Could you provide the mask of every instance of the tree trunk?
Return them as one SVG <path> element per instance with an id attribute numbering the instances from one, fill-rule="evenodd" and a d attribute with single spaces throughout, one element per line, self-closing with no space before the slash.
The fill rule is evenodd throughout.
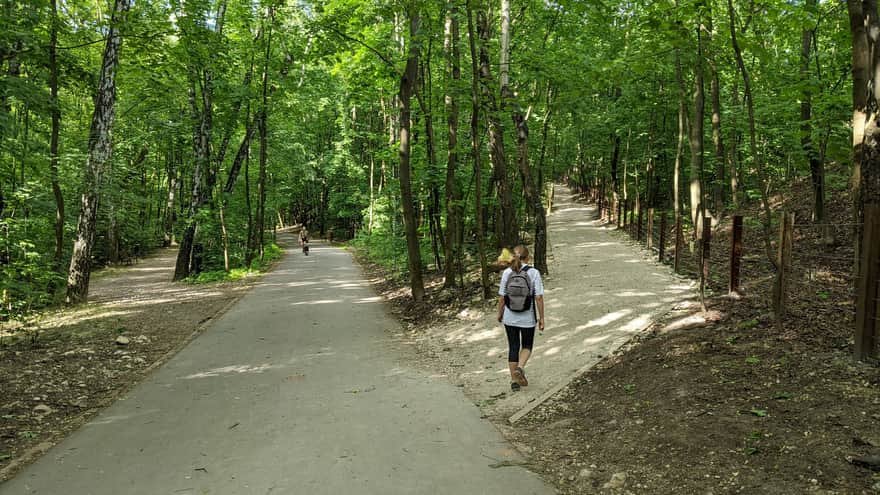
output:
<path id="1" fill-rule="evenodd" d="M 487 109 L 487 119 L 489 123 L 489 145 L 490 157 L 493 167 L 493 181 L 497 187 L 500 204 L 500 237 L 496 239 L 498 246 L 512 246 L 518 242 L 518 227 L 516 223 L 511 187 L 507 172 L 507 163 L 504 145 L 504 134 L 499 114 L 499 108 L 495 97 L 493 80 L 491 75 L 490 62 L 488 47 L 491 30 L 488 15 L 482 11 L 478 11 L 479 36 L 480 40 L 480 80 L 483 98 Z"/>
<path id="2" fill-rule="evenodd" d="M 430 86 L 430 69 L 431 43 L 429 42 L 425 65 L 422 66 L 423 75 L 420 79 L 422 83 L 421 89 L 416 89 L 415 93 L 424 119 L 426 142 L 429 169 L 433 171 L 437 169 L 436 150 L 436 142 L 433 124 L 432 98 Z M 430 176 L 430 191 L 431 199 L 429 205 L 428 221 L 431 238 L 432 251 L 435 259 L 435 265 L 438 272 L 443 270 L 443 264 L 440 258 L 440 244 L 444 244 L 442 248 L 445 252 L 445 241 L 440 218 L 441 214 L 440 195 L 437 183 L 432 172 Z M 446 258 L 448 264 L 449 258 Z"/>
<path id="3" fill-rule="evenodd" d="M 812 49 L 811 42 L 816 33 L 816 28 L 813 24 L 811 28 L 804 27 L 802 34 L 800 75 L 804 87 L 801 94 L 801 106 L 800 110 L 801 126 L 801 145 L 809 164 L 813 193 L 813 221 L 820 225 L 823 241 L 827 246 L 834 243 L 832 231 L 826 220 L 824 193 L 825 188 L 824 165 L 813 144 L 811 115 L 812 111 L 812 89 L 809 66 Z M 818 0 L 807 0 L 805 7 L 808 13 L 816 13 Z"/>
<path id="4" fill-rule="evenodd" d="M 730 20 L 731 39 L 736 61 L 742 76 L 744 87 L 744 98 L 747 106 L 750 137 L 750 148 L 758 177 L 760 181 L 760 189 L 762 198 L 764 218 L 763 223 L 765 250 L 769 261 L 778 269 L 776 257 L 771 245 L 771 229 L 772 215 L 769 203 L 769 187 L 763 162 L 757 148 L 756 135 L 756 127 L 754 113 L 754 108 L 749 75 L 743 59 L 736 35 L 736 28 L 735 15 L 732 0 L 728 0 L 728 9 Z"/>
<path id="5" fill-rule="evenodd" d="M 610 163 L 610 173 L 612 192 L 612 208 L 616 208 L 616 206 L 621 200 L 621 194 L 622 192 L 618 168 L 620 151 L 620 136 L 615 133 L 611 135 L 613 145 Z"/>
<path id="6" fill-rule="evenodd" d="M 163 226 L 163 247 L 169 247 L 175 242 L 174 235 L 174 223 L 176 219 L 175 196 L 176 190 L 178 186 L 177 168 L 180 163 L 178 159 L 179 154 L 175 144 L 169 153 L 169 157 L 167 165 L 168 188 Z"/>
<path id="7" fill-rule="evenodd" d="M 853 80 L 852 93 L 853 106 L 852 167 L 851 195 L 853 203 L 852 214 L 852 222 L 854 226 L 854 262 L 853 273 L 858 276 L 859 270 L 861 229 L 857 226 L 862 221 L 861 206 L 861 167 L 863 159 L 863 150 L 869 89 L 871 45 L 866 26 L 866 18 L 868 13 L 864 12 L 866 5 L 862 0 L 847 0 L 850 23 L 852 43 L 852 76 Z"/>
<path id="8" fill-rule="evenodd" d="M 445 100 L 447 119 L 448 138 L 447 143 L 448 147 L 446 177 L 445 182 L 445 194 L 447 218 L 445 251 L 444 256 L 446 260 L 444 278 L 444 288 L 456 287 L 455 265 L 452 261 L 458 258 L 460 248 L 456 240 L 456 236 L 460 229 L 461 216 L 461 208 L 459 204 L 461 196 L 456 184 L 455 176 L 458 158 L 457 147 L 458 120 L 459 116 L 457 96 L 458 86 L 461 78 L 459 40 L 459 26 L 457 5 L 455 1 L 449 1 L 448 6 L 444 43 L 444 52 L 447 59 L 447 86 Z"/>
<path id="9" fill-rule="evenodd" d="M 256 229 L 256 237 L 259 256 L 262 261 L 264 256 L 265 238 L 265 210 L 267 178 L 268 138 L 267 134 L 268 116 L 268 88 L 269 68 L 274 18 L 274 7 L 269 7 L 268 27 L 263 31 L 267 33 L 265 45 L 264 62 L 262 81 L 261 107 L 258 119 L 258 129 L 260 137 L 260 149 L 258 183 L 258 195 Z"/>
<path id="10" fill-rule="evenodd" d="M 194 76 L 191 82 L 189 100 L 194 122 L 193 133 L 193 151 L 194 161 L 191 193 L 189 205 L 187 212 L 187 224 L 180 241 L 173 281 L 184 279 L 195 272 L 198 264 L 198 255 L 193 253 L 196 248 L 195 236 L 198 231 L 196 217 L 204 202 L 205 176 L 211 166 L 210 151 L 210 143 L 212 119 L 212 103 L 210 73 L 206 69 L 203 73 L 202 96 L 202 106 L 200 110 L 196 97 L 196 82 Z"/>
<path id="11" fill-rule="evenodd" d="M 103 53 L 101 73 L 89 135 L 88 156 L 84 171 L 84 186 L 81 198 L 81 207 L 68 276 L 66 300 L 69 305 L 87 301 L 91 268 L 91 260 L 96 228 L 99 192 L 104 166 L 110 160 L 112 149 L 111 131 L 115 115 L 116 85 L 115 80 L 122 40 L 119 29 L 130 6 L 130 0 L 115 0 L 105 48 Z"/>
<path id="12" fill-rule="evenodd" d="M 691 154 L 690 179 L 690 213 L 692 224 L 694 228 L 694 237 L 698 240 L 702 240 L 704 211 L 702 181 L 703 161 L 703 144 L 705 103 L 703 74 L 702 25 L 698 22 L 697 37 L 697 59 L 694 69 L 693 112 L 691 120 L 689 142 Z"/>
<path id="13" fill-rule="evenodd" d="M 411 97 L 415 89 L 418 69 L 419 47 L 417 40 L 419 25 L 419 14 L 417 5 L 409 4 L 407 8 L 410 36 L 407 61 L 405 70 L 401 77 L 399 87 L 399 107 L 400 111 L 399 122 L 400 141 L 399 152 L 399 164 L 400 184 L 407 244 L 411 287 L 413 299 L 420 302 L 424 297 L 424 289 L 422 277 L 422 266 L 419 241 L 412 194 L 410 161 L 411 105 Z"/>
<path id="14" fill-rule="evenodd" d="M 546 258 L 546 245 L 547 237 L 546 214 L 540 192 L 535 185 L 529 165 L 528 146 L 528 135 L 527 116 L 524 116 L 519 108 L 515 108 L 513 112 L 513 119 L 517 132 L 518 162 L 523 182 L 523 189 L 529 205 L 528 209 L 535 215 L 535 223 L 534 266 L 543 274 L 548 274 Z M 515 100 L 513 105 L 518 106 Z"/>
<path id="15" fill-rule="evenodd" d="M 474 166 L 476 239 L 480 266 L 482 293 L 484 299 L 488 299 L 490 295 L 486 257 L 484 230 L 484 214 L 482 202 L 482 167 L 481 163 L 479 122 L 480 96 L 478 84 L 480 73 L 478 67 L 475 32 L 470 0 L 466 0 L 466 5 L 468 24 L 469 45 L 472 64 L 472 105 L 471 126 L 472 150 Z"/>
<path id="16" fill-rule="evenodd" d="M 654 176 L 655 172 L 655 160 L 657 152 L 655 150 L 655 141 L 656 125 L 655 121 L 656 115 L 652 109 L 650 119 L 648 137 L 648 155 L 645 167 L 645 197 L 647 209 L 655 206 Z"/>
<path id="17" fill-rule="evenodd" d="M 714 46 L 708 50 L 708 63 L 710 70 L 711 81 L 710 85 L 712 112 L 711 120 L 713 144 L 715 156 L 715 172 L 712 187 L 712 205 L 715 218 L 720 218 L 725 208 L 726 201 L 725 192 L 725 171 L 727 164 L 727 156 L 725 152 L 721 124 L 721 107 L 720 84 Z M 710 16 L 707 20 L 707 29 L 708 33 L 714 33 L 712 20 Z M 711 34 L 708 43 L 712 43 Z"/>
<path id="18" fill-rule="evenodd" d="M 244 157 L 245 203 L 247 215 L 247 237 L 246 242 L 245 265 L 249 268 L 254 258 L 254 224 L 250 186 L 250 175 L 249 171 L 250 157 L 250 151 L 247 147 Z"/>
<path id="19" fill-rule="evenodd" d="M 58 161 L 61 112 L 60 103 L 58 95 L 57 35 L 58 25 L 57 0 L 51 0 L 51 7 L 52 17 L 50 21 L 49 73 L 51 116 L 50 152 L 50 169 L 52 188 L 56 206 L 55 225 L 55 247 L 53 261 L 56 270 L 62 270 L 61 263 L 63 256 L 64 212 L 64 199 L 58 177 Z"/>

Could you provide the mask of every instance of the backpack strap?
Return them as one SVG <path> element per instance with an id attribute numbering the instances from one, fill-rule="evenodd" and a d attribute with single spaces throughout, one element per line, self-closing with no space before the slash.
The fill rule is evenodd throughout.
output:
<path id="1" fill-rule="evenodd" d="M 527 276 L 528 281 L 531 291 L 531 299 L 532 297 L 531 304 L 536 325 L 537 327 L 538 321 L 536 305 L 535 297 L 536 297 L 535 293 L 535 289 L 534 285 L 529 277 Z M 532 268 L 529 266 L 523 266 L 522 272 L 527 274 L 528 270 Z"/>

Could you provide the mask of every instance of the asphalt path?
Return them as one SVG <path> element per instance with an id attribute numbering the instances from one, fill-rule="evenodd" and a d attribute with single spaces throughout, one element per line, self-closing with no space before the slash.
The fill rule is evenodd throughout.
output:
<path id="1" fill-rule="evenodd" d="M 209 494 L 552 494 L 553 490 L 521 465 L 524 460 L 509 446 L 491 423 L 481 418 L 481 411 L 441 374 L 429 374 L 408 364 L 410 352 L 394 336 L 400 329 L 345 250 L 315 243 L 308 257 L 291 248 L 279 266 L 206 331 L 130 393 L 0 487 L 1 495 L 36 494 L 106 495 Z"/>

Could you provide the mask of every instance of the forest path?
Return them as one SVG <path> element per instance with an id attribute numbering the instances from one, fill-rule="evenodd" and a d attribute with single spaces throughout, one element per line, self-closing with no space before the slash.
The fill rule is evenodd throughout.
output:
<path id="1" fill-rule="evenodd" d="M 308 258 L 290 246 L 280 264 L 204 333 L 132 391 L 0 488 L 0 494 L 238 494 L 298 493 L 321 494 L 506 493 L 553 494 L 538 477 L 518 465 L 523 461 L 490 423 L 480 419 L 480 411 L 443 377 L 407 366 L 412 351 L 403 345 L 398 327 L 345 251 L 315 242 Z"/>
<path id="2" fill-rule="evenodd" d="M 567 187 L 555 185 L 553 212 L 548 218 L 549 276 L 544 279 L 546 316 L 546 332 L 535 335 L 534 352 L 526 368 L 530 385 L 515 393 L 510 392 L 506 337 L 502 325 L 497 322 L 496 302 L 484 310 L 462 312 L 457 320 L 429 329 L 418 337 L 422 346 L 428 348 L 430 354 L 439 356 L 452 380 L 463 385 L 468 395 L 492 417 L 506 419 L 524 413 L 625 343 L 678 303 L 693 297 L 692 283 L 676 276 L 669 267 L 660 264 L 642 248 L 626 240 L 596 220 L 596 206 L 583 204 Z M 498 290 L 496 279 L 493 294 Z"/>

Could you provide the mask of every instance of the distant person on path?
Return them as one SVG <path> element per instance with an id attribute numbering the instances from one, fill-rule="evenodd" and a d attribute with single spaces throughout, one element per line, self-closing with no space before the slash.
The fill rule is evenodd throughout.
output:
<path id="1" fill-rule="evenodd" d="M 498 321 L 504 324 L 509 345 L 508 361 L 511 378 L 511 389 L 515 391 L 528 384 L 524 369 L 532 351 L 536 325 L 542 332 L 545 326 L 544 319 L 544 290 L 540 272 L 535 268 L 528 265 L 530 254 L 525 246 L 519 245 L 514 248 L 510 265 L 502 274 L 499 291 L 498 314 Z"/>
<path id="2" fill-rule="evenodd" d="M 304 227 L 300 230 L 299 238 L 299 242 L 302 247 L 302 250 L 304 254 L 308 255 L 309 249 L 308 241 L 309 243 L 308 234 L 308 230 Z"/>

